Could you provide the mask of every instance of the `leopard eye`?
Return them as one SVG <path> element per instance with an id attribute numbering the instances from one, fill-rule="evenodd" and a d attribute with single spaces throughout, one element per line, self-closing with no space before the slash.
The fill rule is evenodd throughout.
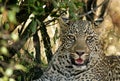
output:
<path id="1" fill-rule="evenodd" d="M 75 42 L 76 41 L 75 36 L 76 35 L 72 35 L 70 34 L 66 36 L 66 40 L 63 42 L 66 43 L 66 48 L 70 48 Z"/>
<path id="2" fill-rule="evenodd" d="M 75 35 L 71 34 L 69 34 L 68 37 L 71 42 L 77 41 L 76 40 L 76 39 Z"/>

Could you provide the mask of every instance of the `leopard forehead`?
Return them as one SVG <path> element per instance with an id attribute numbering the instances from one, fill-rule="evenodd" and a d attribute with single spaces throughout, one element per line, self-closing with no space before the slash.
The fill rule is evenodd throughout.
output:
<path id="1" fill-rule="evenodd" d="M 64 32 L 61 38 L 62 38 L 61 41 L 62 39 L 62 43 L 63 43 L 65 48 L 68 49 L 66 48 L 71 48 L 71 46 L 75 43 L 81 44 L 76 41 L 80 41 L 80 39 L 85 39 L 82 41 L 86 41 L 86 39 L 88 36 L 92 36 L 95 35 L 94 29 L 92 28 L 93 26 L 91 23 L 91 22 L 84 20 L 78 20 L 80 21 L 76 21 L 70 24 L 70 26 L 68 26 L 68 29 L 64 30 Z"/>
<path id="2" fill-rule="evenodd" d="M 68 34 L 75 34 L 84 35 L 86 35 L 84 34 L 89 35 L 93 33 L 92 26 L 91 22 L 84 20 L 81 20 L 71 23 L 67 31 L 66 30 L 66 34 L 70 35 Z"/>
<path id="3" fill-rule="evenodd" d="M 80 20 L 78 21 L 73 22 L 69 25 L 71 26 L 67 26 L 69 27 L 65 30 L 64 29 L 64 34 L 63 32 L 61 39 L 62 37 L 63 42 L 64 41 L 72 40 L 72 41 L 76 39 L 74 38 L 78 39 L 76 38 L 86 38 L 88 36 L 93 36 L 95 34 L 92 23 L 90 21 L 84 20 Z"/>

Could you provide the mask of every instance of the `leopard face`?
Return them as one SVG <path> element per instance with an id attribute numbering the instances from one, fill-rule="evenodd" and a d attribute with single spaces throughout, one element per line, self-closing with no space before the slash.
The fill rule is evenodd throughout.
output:
<path id="1" fill-rule="evenodd" d="M 73 23 L 67 28 L 66 29 L 64 32 L 64 35 L 62 37 L 62 41 L 64 50 L 68 50 L 70 53 L 70 58 L 71 62 L 73 65 L 73 67 L 81 70 L 87 69 L 86 68 L 89 62 L 90 56 L 90 52 L 95 50 L 92 48 L 96 45 L 87 44 L 89 43 L 93 43 L 94 39 L 93 41 L 89 41 L 91 40 L 90 37 L 94 37 L 95 34 L 93 28 L 92 29 L 92 24 L 88 21 L 78 21 Z M 96 38 L 95 40 L 97 40 Z"/>
<path id="2" fill-rule="evenodd" d="M 75 66 L 76 68 L 81 67 L 80 69 L 82 70 L 86 68 L 86 67 L 89 62 L 90 49 L 88 47 L 86 43 L 86 38 L 81 36 L 80 38 L 78 37 L 76 37 L 76 39 L 74 43 L 71 47 L 70 49 L 69 47 L 70 54 L 70 58 L 74 68 Z"/>

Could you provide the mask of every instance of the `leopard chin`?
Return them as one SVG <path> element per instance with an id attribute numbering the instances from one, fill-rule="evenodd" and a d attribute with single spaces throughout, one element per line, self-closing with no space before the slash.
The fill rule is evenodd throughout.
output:
<path id="1" fill-rule="evenodd" d="M 89 59 L 86 58 L 86 59 L 79 58 L 75 59 L 72 57 L 70 57 L 72 65 L 72 67 L 76 70 L 78 70 L 82 72 L 86 71 L 88 68 L 89 63 Z"/>

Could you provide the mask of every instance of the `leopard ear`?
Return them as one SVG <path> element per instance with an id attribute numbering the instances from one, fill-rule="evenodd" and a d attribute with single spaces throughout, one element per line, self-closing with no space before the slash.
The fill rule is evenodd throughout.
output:
<path id="1" fill-rule="evenodd" d="M 64 34 L 67 29 L 68 31 L 69 25 L 69 20 L 64 18 L 60 17 L 58 20 L 60 26 L 60 30 L 61 34 Z"/>

